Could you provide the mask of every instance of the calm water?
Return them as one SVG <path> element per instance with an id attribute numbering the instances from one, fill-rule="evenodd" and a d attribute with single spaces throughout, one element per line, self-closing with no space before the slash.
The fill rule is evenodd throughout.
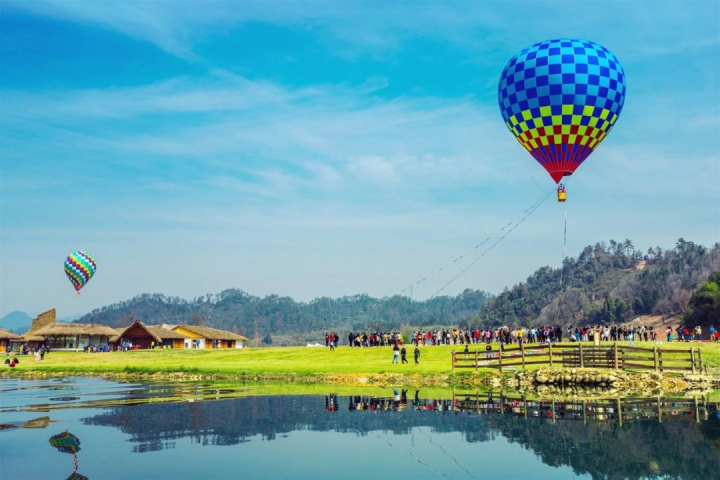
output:
<path id="1" fill-rule="evenodd" d="M 254 387 L 236 386 L 236 392 L 208 385 L 127 384 L 97 379 L 80 378 L 57 380 L 0 380 L 0 423 L 7 427 L 0 432 L 0 478 L 63 479 L 72 475 L 77 460 L 77 473 L 93 479 L 118 478 L 414 478 L 475 479 L 500 478 L 638 478 L 659 477 L 720 479 L 720 414 L 712 403 L 696 415 L 694 401 L 662 403 L 662 423 L 652 416 L 657 409 L 625 402 L 622 427 L 614 408 L 587 407 L 585 415 L 571 404 L 530 403 L 526 413 L 515 397 L 484 394 L 480 396 L 432 392 L 445 399 L 434 399 L 412 389 L 373 390 L 373 395 L 308 395 L 250 396 L 222 399 L 225 394 L 255 395 Z M 80 440 L 80 451 L 63 453 L 51 445 L 48 439 L 67 430 Z M 174 403 L 143 403 L 152 398 L 174 399 Z M 131 405 L 107 406 L 120 400 Z"/>

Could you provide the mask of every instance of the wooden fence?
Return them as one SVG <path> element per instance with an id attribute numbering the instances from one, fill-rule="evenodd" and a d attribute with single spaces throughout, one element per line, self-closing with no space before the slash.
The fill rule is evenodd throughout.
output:
<path id="1" fill-rule="evenodd" d="M 657 372 L 675 371 L 702 372 L 702 351 L 698 348 L 683 349 L 652 347 L 634 347 L 616 344 L 598 346 L 581 342 L 576 344 L 529 344 L 508 346 L 501 350 L 483 351 L 455 352 L 452 357 L 452 370 L 460 368 L 471 368 L 477 370 L 481 368 L 496 368 L 500 370 L 510 367 L 524 369 L 529 365 L 547 365 L 552 367 L 575 368 L 593 368 L 653 370 Z"/>
<path id="2" fill-rule="evenodd" d="M 622 425 L 627 421 L 655 419 L 661 422 L 672 420 L 693 418 L 698 422 L 709 419 L 709 413 L 720 411 L 720 403 L 710 401 L 704 397 L 697 397 L 609 398 L 565 400 L 529 400 L 525 395 L 510 393 L 468 393 L 457 395 L 453 390 L 453 403 L 458 411 L 473 411 L 483 414 L 497 413 L 522 415 L 526 418 L 530 417 L 551 418 L 554 424 L 556 418 L 563 420 L 581 420 L 585 423 L 595 421 L 616 421 Z"/>

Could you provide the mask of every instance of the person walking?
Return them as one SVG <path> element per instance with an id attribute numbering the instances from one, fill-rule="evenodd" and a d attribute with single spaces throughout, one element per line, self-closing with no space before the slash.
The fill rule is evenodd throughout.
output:
<path id="1" fill-rule="evenodd" d="M 408 362 L 406 355 L 407 352 L 405 346 L 403 346 L 400 351 L 401 357 L 401 363 L 403 364 L 407 364 Z"/>
<path id="2" fill-rule="evenodd" d="M 393 357 L 392 362 L 393 364 L 397 364 L 398 362 L 400 350 L 397 344 L 396 343 L 393 347 Z"/>
<path id="3" fill-rule="evenodd" d="M 415 365 L 419 365 L 420 351 L 419 347 L 416 347 L 414 351 L 414 355 Z"/>

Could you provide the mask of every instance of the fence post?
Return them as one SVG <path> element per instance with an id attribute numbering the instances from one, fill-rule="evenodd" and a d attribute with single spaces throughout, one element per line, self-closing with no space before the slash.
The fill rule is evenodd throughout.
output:
<path id="1" fill-rule="evenodd" d="M 476 349 L 475 354 L 475 369 L 477 372 L 478 368 L 478 353 Z"/>
<path id="2" fill-rule="evenodd" d="M 553 356 L 552 343 L 550 343 L 549 346 L 549 361 L 550 367 L 553 367 Z"/>
<path id="3" fill-rule="evenodd" d="M 579 345 L 579 350 L 580 364 L 580 368 L 584 368 L 583 350 L 582 346 L 582 342 L 580 342 Z"/>
<path id="4" fill-rule="evenodd" d="M 521 344 L 521 348 L 520 351 L 521 355 L 522 369 L 525 370 L 525 354 L 524 350 Z"/>
<path id="5" fill-rule="evenodd" d="M 659 368 L 661 373 L 664 372 L 663 365 L 662 355 L 662 351 L 660 348 L 658 351 L 658 360 Z"/>
<path id="6" fill-rule="evenodd" d="M 692 347 L 690 353 L 691 362 L 692 366 L 692 374 L 694 375 L 696 374 L 695 361 L 695 349 L 696 348 Z"/>
<path id="7" fill-rule="evenodd" d="M 654 346 L 653 349 L 653 354 L 654 368 L 655 372 L 658 372 L 658 361 L 657 346 Z"/>
<path id="8" fill-rule="evenodd" d="M 698 399 L 696 394 L 694 398 L 695 407 L 696 423 L 699 423 L 700 421 L 699 413 L 698 408 Z"/>
<path id="9" fill-rule="evenodd" d="M 498 353 L 499 363 L 499 371 L 502 371 L 502 362 L 503 354 L 502 345 Z"/>
<path id="10" fill-rule="evenodd" d="M 657 398 L 657 403 L 658 419 L 659 423 L 662 423 L 662 412 L 660 402 L 660 397 Z"/>
<path id="11" fill-rule="evenodd" d="M 454 351 L 453 351 L 451 355 L 452 373 L 454 373 L 455 367 L 456 358 L 455 355 L 456 355 Z"/>
<path id="12" fill-rule="evenodd" d="M 619 369 L 618 348 L 617 342 L 614 342 L 614 369 L 617 370 Z"/>
<path id="13" fill-rule="evenodd" d="M 700 374 L 702 374 L 702 351 L 699 347 L 697 352 L 698 358 L 698 365 L 700 370 Z"/>

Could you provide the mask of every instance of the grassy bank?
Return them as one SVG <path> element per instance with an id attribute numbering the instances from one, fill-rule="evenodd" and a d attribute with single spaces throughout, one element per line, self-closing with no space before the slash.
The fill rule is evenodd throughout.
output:
<path id="1" fill-rule="evenodd" d="M 178 374 L 212 376 L 217 378 L 256 377 L 263 379 L 292 379 L 305 380 L 329 378 L 335 375 L 388 375 L 430 380 L 435 379 L 447 379 L 451 372 L 451 349 L 461 352 L 464 346 L 431 346 L 421 347 L 420 365 L 414 365 L 411 347 L 408 353 L 409 365 L 391 364 L 392 352 L 388 347 L 365 348 L 340 347 L 334 351 L 324 348 L 291 347 L 233 350 L 148 350 L 91 354 L 72 352 L 52 352 L 41 362 L 34 362 L 34 356 L 21 356 L 19 365 L 15 369 L 3 368 L 3 374 L 31 374 L 98 375 L 105 374 L 128 375 L 165 375 Z M 720 344 L 676 344 L 672 348 L 688 348 L 692 346 L 702 349 L 704 362 L 710 373 L 720 374 Z M 650 346 L 653 344 L 636 342 L 636 345 Z"/>

